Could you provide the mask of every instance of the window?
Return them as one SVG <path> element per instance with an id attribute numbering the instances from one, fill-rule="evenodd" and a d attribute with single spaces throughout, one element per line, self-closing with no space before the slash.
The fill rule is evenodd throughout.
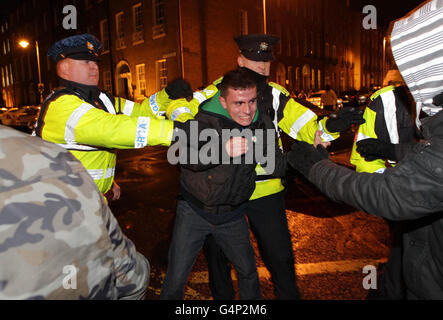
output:
<path id="1" fill-rule="evenodd" d="M 325 57 L 328 58 L 329 58 L 329 51 L 330 47 L 329 49 L 329 43 L 326 43 L 325 46 Z"/>
<path id="2" fill-rule="evenodd" d="M 164 59 L 156 61 L 156 68 L 157 78 L 158 90 L 160 90 L 165 87 L 167 86 L 167 72 L 166 59 Z"/>
<path id="3" fill-rule="evenodd" d="M 289 28 L 286 31 L 287 36 L 286 40 L 287 38 L 287 56 L 291 56 L 292 54 L 292 45 L 291 32 Z"/>
<path id="4" fill-rule="evenodd" d="M 137 81 L 138 88 L 138 92 L 140 96 L 145 96 L 146 94 L 146 87 L 145 68 L 145 64 L 138 64 L 140 65 L 136 65 Z"/>
<path id="5" fill-rule="evenodd" d="M 312 69 L 311 70 L 311 88 L 314 89 L 315 87 L 315 72 L 314 68 Z"/>
<path id="6" fill-rule="evenodd" d="M 166 23 L 164 5 L 164 0 L 154 0 L 153 3 L 154 21 L 154 25 L 152 30 L 153 34 L 153 39 L 156 39 L 165 36 L 165 21 Z"/>
<path id="7" fill-rule="evenodd" d="M 9 68 L 10 80 L 10 84 L 12 85 L 14 84 L 14 80 L 12 68 L 12 64 L 9 64 Z"/>
<path id="8" fill-rule="evenodd" d="M 10 85 L 9 78 L 9 73 L 8 68 L 9 67 L 5 66 L 5 74 L 6 82 L 6 86 L 9 86 Z"/>
<path id="9" fill-rule="evenodd" d="M 26 55 L 27 59 L 28 75 L 28 79 L 32 79 L 32 74 L 31 65 L 30 54 L 28 54 Z"/>
<path id="10" fill-rule="evenodd" d="M 5 82 L 4 69 L 5 68 L 1 67 L 2 79 L 2 86 L 5 87 Z"/>
<path id="11" fill-rule="evenodd" d="M 117 34 L 116 45 L 117 49 L 120 49 L 125 48 L 125 43 L 124 39 L 125 35 L 124 30 L 124 21 L 123 12 L 120 12 L 116 14 L 116 36 Z"/>
<path id="12" fill-rule="evenodd" d="M 43 25 L 44 31 L 47 31 L 48 30 L 47 21 L 48 15 L 46 11 L 43 16 Z"/>
<path id="13" fill-rule="evenodd" d="M 25 81 L 25 56 L 24 54 L 21 58 L 21 77 L 22 81 Z"/>
<path id="14" fill-rule="evenodd" d="M 239 15 L 240 22 L 239 20 L 240 26 L 240 35 L 244 35 L 248 34 L 248 15 L 247 11 L 243 10 L 240 10 Z"/>
<path id="15" fill-rule="evenodd" d="M 103 72 L 103 86 L 104 90 L 110 93 L 112 92 L 112 83 L 111 72 L 108 70 Z"/>
<path id="16" fill-rule="evenodd" d="M 133 6 L 133 30 L 134 30 L 132 38 L 133 44 L 137 44 L 142 43 L 144 42 L 143 35 L 144 26 L 143 23 L 143 8 L 141 3 L 139 3 Z"/>
<path id="17" fill-rule="evenodd" d="M 109 40 L 108 23 L 107 19 L 100 21 L 100 31 L 101 41 L 103 46 L 103 50 L 102 54 L 109 52 Z"/>
<path id="18" fill-rule="evenodd" d="M 14 69 L 16 70 L 15 75 L 16 81 L 19 82 L 20 80 L 18 75 L 19 73 L 19 67 L 18 60 L 16 59 L 14 59 Z"/>

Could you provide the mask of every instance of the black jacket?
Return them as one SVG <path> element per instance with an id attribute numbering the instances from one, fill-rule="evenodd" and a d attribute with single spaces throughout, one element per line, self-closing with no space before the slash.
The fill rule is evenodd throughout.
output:
<path id="1" fill-rule="evenodd" d="M 357 173 L 353 171 L 335 164 L 329 160 L 323 160 L 315 164 L 309 172 L 309 179 L 317 185 L 321 191 L 334 200 L 345 202 L 366 212 L 392 220 L 413 220 L 408 223 L 409 229 L 403 236 L 404 253 L 403 258 L 403 268 L 405 280 L 408 290 L 416 297 L 424 299 L 443 299 L 443 111 L 433 116 L 425 119 L 422 126 L 423 136 L 426 140 L 415 145 L 395 168 L 389 168 L 382 174 Z"/>
<path id="2" fill-rule="evenodd" d="M 225 159 L 231 160 L 230 164 L 223 163 L 219 164 L 221 159 L 218 158 L 219 163 L 205 164 L 199 162 L 195 164 L 181 164 L 182 169 L 180 178 L 181 188 L 181 192 L 185 199 L 208 212 L 215 213 L 222 213 L 233 210 L 242 204 L 246 203 L 254 191 L 256 174 L 255 169 L 257 162 L 264 163 L 251 154 L 253 149 L 250 146 L 246 158 L 252 155 L 253 162 L 248 161 L 245 165 L 245 155 L 241 157 L 241 164 L 232 164 L 233 159 L 228 157 L 224 149 L 224 143 L 218 143 L 219 149 L 219 155 L 224 155 Z M 219 93 L 211 99 L 202 104 L 199 111 L 196 116 L 196 120 L 203 122 L 216 130 L 220 137 L 222 136 L 222 129 L 239 129 L 240 132 L 243 128 L 229 117 L 218 101 Z M 286 168 L 286 160 L 279 149 L 274 127 L 272 122 L 268 115 L 258 111 L 258 113 L 252 124 L 247 129 L 251 130 L 255 136 L 257 129 L 269 129 L 274 140 L 275 164 L 275 171 L 266 173 L 276 176 L 281 176 L 285 174 Z M 195 149 L 191 148 L 189 152 L 199 152 Z M 263 145 L 267 146 L 266 139 Z M 266 156 L 269 150 L 265 150 Z"/>

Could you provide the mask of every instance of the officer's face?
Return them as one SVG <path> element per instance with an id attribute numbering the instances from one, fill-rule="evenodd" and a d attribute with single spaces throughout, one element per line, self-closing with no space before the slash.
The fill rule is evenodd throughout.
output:
<path id="1" fill-rule="evenodd" d="M 66 75 L 64 78 L 68 80 L 87 85 L 98 85 L 99 77 L 99 69 L 97 63 L 98 62 L 86 60 L 78 60 L 67 58 L 62 61 L 66 64 Z"/>
<path id="2" fill-rule="evenodd" d="M 238 58 L 238 65 L 241 67 L 245 67 L 256 72 L 257 73 L 264 76 L 269 76 L 270 74 L 270 69 L 271 61 L 256 61 L 248 59 L 242 55 L 241 54 Z"/>
<path id="3" fill-rule="evenodd" d="M 251 124 L 254 117 L 256 113 L 257 105 L 257 96 L 256 87 L 252 88 L 240 89 L 236 90 L 232 88 L 228 88 L 226 97 L 220 96 L 219 100 L 223 107 L 229 114 L 233 120 L 242 126 L 247 126 Z"/>

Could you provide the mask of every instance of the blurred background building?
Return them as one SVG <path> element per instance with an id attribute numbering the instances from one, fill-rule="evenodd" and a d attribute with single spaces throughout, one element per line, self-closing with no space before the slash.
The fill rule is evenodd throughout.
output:
<path id="1" fill-rule="evenodd" d="M 58 85 L 55 70 L 55 65 L 46 55 L 49 45 L 66 36 L 88 32 L 102 41 L 103 47 L 100 63 L 100 86 L 116 95 L 139 101 L 166 86 L 168 82 L 178 77 L 183 77 L 189 81 L 194 89 L 205 86 L 236 66 L 237 49 L 233 37 L 241 34 L 270 33 L 280 36 L 281 40 L 274 50 L 276 58 L 272 66 L 271 80 L 283 85 L 291 92 L 321 90 L 328 84 L 336 91 L 369 89 L 382 83 L 384 71 L 394 67 L 386 36 L 387 27 L 379 26 L 375 29 L 365 30 L 362 26 L 363 14 L 360 8 L 351 7 L 349 0 L 140 0 L 18 0 L 0 5 L 0 47 L 1 97 L 0 106 L 19 106 L 40 104 L 38 68 L 41 74 L 42 95 L 46 96 Z M 76 9 L 76 29 L 65 29 L 62 22 L 69 15 L 62 11 L 68 4 Z M 19 47 L 18 42 L 24 38 L 31 44 L 26 48 Z"/>

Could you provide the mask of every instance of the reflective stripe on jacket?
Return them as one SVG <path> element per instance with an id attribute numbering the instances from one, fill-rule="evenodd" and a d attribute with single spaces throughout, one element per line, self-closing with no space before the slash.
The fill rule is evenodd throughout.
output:
<path id="1" fill-rule="evenodd" d="M 272 118 L 275 127 L 280 136 L 279 130 L 281 130 L 293 138 L 313 144 L 316 130 L 322 130 L 322 141 L 332 141 L 338 137 L 340 133 L 331 133 L 326 130 L 325 122 L 327 118 L 318 121 L 316 114 L 304 106 L 290 98 L 289 93 L 281 86 L 272 82 L 268 82 L 265 90 L 263 99 L 272 106 Z M 194 93 L 193 99 L 189 102 L 185 99 L 170 100 L 168 105 L 158 106 L 160 110 L 165 111 L 168 119 L 179 121 L 184 121 L 194 118 L 198 111 L 199 105 L 204 101 L 214 96 L 218 91 L 217 85 L 223 80 L 222 76 L 203 90 Z M 276 178 L 260 181 L 259 177 L 251 200 L 280 192 L 284 187 L 280 178 Z M 263 175 L 257 167 L 256 168 L 257 176 Z M 281 139 L 279 139 L 279 144 L 281 147 Z"/>
<path id="2" fill-rule="evenodd" d="M 79 95 L 62 92 L 62 94 L 52 94 L 45 102 L 42 107 L 42 115 L 38 121 L 38 127 L 36 131 L 43 139 L 56 143 L 72 152 L 82 163 L 93 178 L 101 192 L 105 193 L 110 189 L 114 176 L 116 161 L 115 149 L 143 148 L 148 145 L 161 145 L 170 146 L 173 132 L 173 121 L 154 119 L 143 115 L 148 114 L 145 102 L 140 104 L 121 98 L 113 98 L 114 104 L 112 103 L 111 98 L 103 93 L 99 97 L 106 109 L 105 111 L 86 102 Z"/>
<path id="3" fill-rule="evenodd" d="M 377 159 L 373 161 L 367 161 L 356 151 L 356 142 L 370 138 L 380 139 L 381 141 L 396 144 L 403 142 L 411 142 L 414 138 L 414 124 L 410 112 L 411 102 L 408 98 L 405 87 L 400 87 L 388 86 L 374 93 L 371 97 L 372 102 L 365 110 L 364 115 L 365 123 L 360 125 L 353 145 L 350 162 L 356 166 L 356 172 L 383 173 L 386 168 L 386 164 L 385 159 Z"/>

